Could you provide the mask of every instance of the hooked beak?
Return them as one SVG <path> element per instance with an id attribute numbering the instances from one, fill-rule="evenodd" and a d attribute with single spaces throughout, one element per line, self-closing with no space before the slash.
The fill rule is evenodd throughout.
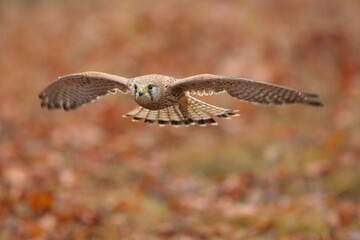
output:
<path id="1" fill-rule="evenodd" d="M 137 93 L 138 93 L 139 98 L 140 97 L 145 93 L 146 93 L 146 89 L 144 88 L 140 88 Z"/>

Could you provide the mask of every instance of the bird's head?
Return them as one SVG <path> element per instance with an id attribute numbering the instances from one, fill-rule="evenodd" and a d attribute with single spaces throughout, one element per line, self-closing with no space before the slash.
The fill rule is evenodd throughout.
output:
<path id="1" fill-rule="evenodd" d="M 152 83 L 133 83 L 131 87 L 131 93 L 134 98 L 135 101 L 141 105 L 144 105 L 153 103 L 153 102 L 158 100 L 160 96 L 160 91 L 158 87 L 158 86 Z"/>

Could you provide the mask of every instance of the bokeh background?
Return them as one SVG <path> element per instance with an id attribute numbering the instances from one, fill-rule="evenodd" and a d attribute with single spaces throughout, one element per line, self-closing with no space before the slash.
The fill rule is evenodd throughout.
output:
<path id="1" fill-rule="evenodd" d="M 203 0 L 167 1 L 113 1 L 11 1 L 1 0 L 0 5 L 0 239 L 360 239 L 360 116 L 359 112 L 360 90 L 360 4 L 358 0 L 228 1 Z M 160 127 L 131 122 L 121 116 L 136 106 L 129 95 L 112 95 L 72 112 L 42 110 L 39 105 L 38 93 L 59 76 L 88 70 L 99 71 L 130 77 L 151 73 L 158 73 L 181 77 L 202 73 L 240 76 L 283 85 L 304 91 L 318 93 L 325 105 L 322 109 L 303 106 L 262 106 L 239 102 L 226 95 L 209 97 L 205 101 L 240 110 L 242 116 L 229 120 L 220 120 L 217 127 Z"/>

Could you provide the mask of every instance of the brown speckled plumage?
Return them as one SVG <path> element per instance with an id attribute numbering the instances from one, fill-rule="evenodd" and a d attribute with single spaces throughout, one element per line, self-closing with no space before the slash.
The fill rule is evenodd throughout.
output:
<path id="1" fill-rule="evenodd" d="M 161 126 L 166 124 L 170 124 L 174 126 L 195 124 L 203 126 L 209 125 L 217 125 L 216 121 L 209 114 L 217 117 L 228 118 L 238 115 L 236 110 L 227 109 L 214 106 L 203 102 L 189 95 L 191 94 L 202 95 L 209 95 L 226 92 L 231 96 L 244 101 L 262 104 L 293 104 L 297 103 L 315 106 L 323 106 L 316 94 L 306 93 L 275 85 L 242 78 L 229 77 L 206 74 L 197 75 L 181 79 L 177 79 L 173 77 L 153 74 L 141 76 L 129 79 L 114 75 L 98 72 L 85 72 L 63 76 L 49 86 L 38 95 L 41 100 L 41 106 L 50 109 L 55 109 L 62 108 L 66 110 L 73 110 L 87 103 L 89 103 L 108 93 L 116 93 L 118 90 L 124 93 L 131 93 L 134 99 L 140 106 L 123 116 L 130 117 L 135 121 L 143 120 L 147 123 L 157 123 Z"/>

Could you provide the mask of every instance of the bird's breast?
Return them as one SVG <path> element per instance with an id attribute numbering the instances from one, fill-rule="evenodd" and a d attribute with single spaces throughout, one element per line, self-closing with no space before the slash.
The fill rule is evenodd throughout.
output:
<path id="1" fill-rule="evenodd" d="M 154 110 L 158 110 L 166 108 L 174 105 L 178 103 L 181 96 L 179 96 L 171 94 L 167 94 L 158 99 L 152 99 L 139 97 L 134 99 L 136 103 L 143 107 L 147 109 Z"/>

